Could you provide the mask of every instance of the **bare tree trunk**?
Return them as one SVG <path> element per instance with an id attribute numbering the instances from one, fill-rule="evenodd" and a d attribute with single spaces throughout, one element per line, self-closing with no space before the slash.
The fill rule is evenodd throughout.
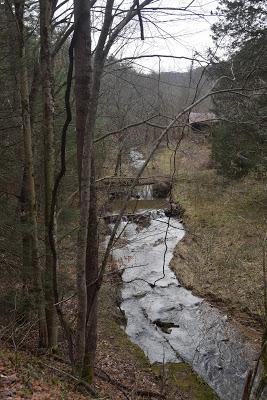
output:
<path id="1" fill-rule="evenodd" d="M 89 1 L 85 0 L 77 1 L 74 1 L 74 15 L 77 33 L 74 49 L 75 73 L 75 94 L 76 116 L 77 153 L 77 157 L 79 181 L 80 185 L 82 164 L 83 146 L 86 123 L 88 113 L 90 94 L 90 88 L 92 68 L 91 63 L 91 44 L 90 21 L 89 13 L 90 13 Z"/>
<path id="2" fill-rule="evenodd" d="M 91 52 L 91 32 L 90 7 L 94 5 L 96 1 L 80 0 L 74 0 L 74 15 L 76 27 L 75 58 L 75 89 L 76 111 L 77 153 L 80 190 L 80 224 L 78 236 L 77 281 L 78 304 L 76 344 L 76 372 L 92 381 L 96 346 L 97 308 L 97 295 L 99 287 L 98 264 L 97 210 L 96 205 L 95 176 L 95 167 L 92 153 L 95 130 L 100 84 L 105 61 L 111 46 L 122 29 L 138 12 L 136 0 L 130 8 L 123 21 L 111 32 L 113 17 L 112 13 L 115 0 L 106 0 L 103 22 L 93 58 Z M 145 0 L 143 6 L 147 4 L 152 0 Z"/>
<path id="3" fill-rule="evenodd" d="M 20 219 L 22 234 L 22 262 L 23 266 L 22 277 L 24 285 L 28 285 L 31 272 L 32 264 L 32 236 L 29 231 L 28 227 L 27 208 L 27 197 L 26 193 L 27 189 L 26 186 L 27 184 L 25 170 L 22 177 L 20 197 Z"/>
<path id="4" fill-rule="evenodd" d="M 87 295 L 86 278 L 86 263 L 87 251 L 88 221 L 90 202 L 91 157 L 92 142 L 87 125 L 87 120 L 90 97 L 91 67 L 91 43 L 90 20 L 90 5 L 87 0 L 77 1 L 74 1 L 74 15 L 76 27 L 76 39 L 74 48 L 75 62 L 75 90 L 76 112 L 77 155 L 78 169 L 80 192 L 80 225 L 78 235 L 77 279 L 78 304 L 77 319 L 76 347 L 75 352 L 75 366 L 78 375 L 83 375 L 83 366 L 85 354 L 86 340 Z"/>
<path id="5" fill-rule="evenodd" d="M 5 13 L 4 20 L 8 34 L 7 40 L 8 52 L 8 60 L 9 68 L 14 81 L 13 108 L 19 110 L 21 107 L 21 100 L 20 91 L 16 90 L 15 89 L 20 79 L 20 70 L 17 61 L 21 58 L 20 49 L 20 34 L 18 39 L 14 44 L 14 37 L 18 36 L 18 27 L 16 27 L 16 23 L 14 17 L 11 12 L 10 5 L 5 1 L 4 9 Z M 26 175 L 24 170 L 21 179 L 21 186 L 19 199 L 20 205 L 20 219 L 22 243 L 22 272 L 21 274 L 24 287 L 29 286 L 32 269 L 32 238 L 29 229 L 28 213 L 27 212 L 28 206 L 26 189 Z M 21 123 L 21 115 L 14 119 L 19 126 Z"/>
<path id="6" fill-rule="evenodd" d="M 122 174 L 122 160 L 123 148 L 124 140 L 123 135 L 120 135 L 118 139 L 118 151 L 116 164 L 114 174 L 116 176 L 121 176 Z"/>
<path id="7" fill-rule="evenodd" d="M 51 214 L 52 193 L 54 185 L 55 162 L 54 137 L 54 104 L 52 86 L 53 78 L 51 50 L 51 18 L 52 12 L 50 0 L 40 0 L 40 39 L 41 43 L 40 56 L 40 61 L 42 88 L 43 108 L 43 127 L 44 149 L 44 166 L 45 188 L 45 246 L 46 250 L 45 271 L 45 287 L 46 309 L 46 315 L 48 334 L 48 344 L 51 349 L 57 347 L 57 333 L 58 329 L 56 308 L 54 307 L 55 301 L 53 289 L 53 259 L 50 246 L 49 237 L 49 228 L 51 218 L 55 218 Z"/>
<path id="8" fill-rule="evenodd" d="M 24 177 L 23 181 L 25 197 L 25 219 L 29 227 L 30 245 L 28 239 L 26 244 L 32 248 L 26 250 L 31 252 L 31 264 L 34 281 L 34 288 L 35 298 L 37 302 L 39 318 L 39 342 L 40 346 L 47 346 L 47 333 L 45 317 L 44 299 L 41 274 L 41 270 L 39 262 L 38 245 L 37 215 L 36 204 L 36 198 L 34 174 L 34 163 L 32 143 L 32 132 L 30 111 L 29 98 L 29 87 L 24 38 L 24 2 L 15 2 L 15 15 L 17 23 L 18 35 L 18 40 L 20 44 L 19 67 L 19 75 L 20 95 L 22 119 L 24 146 Z"/>
<path id="9" fill-rule="evenodd" d="M 83 134 L 77 137 L 77 143 L 79 170 L 80 194 L 80 210 L 81 214 L 80 229 L 78 237 L 78 249 L 80 260 L 78 256 L 78 267 L 77 281 L 78 291 L 82 288 L 80 292 L 81 297 L 79 303 L 79 309 L 78 314 L 80 318 L 77 327 L 77 354 L 80 360 L 80 372 L 86 380 L 92 383 L 97 339 L 97 294 L 98 290 L 97 286 L 98 268 L 98 244 L 97 221 L 97 202 L 95 178 L 95 164 L 93 154 L 93 141 L 95 128 L 98 97 L 90 97 L 88 117 L 84 114 L 80 115 L 79 122 L 79 127 L 83 127 Z M 84 105 L 80 104 L 79 110 L 85 108 L 88 103 L 88 98 Z M 79 156 L 81 149 L 83 153 L 82 165 L 80 162 Z M 85 258 L 81 259 L 84 255 L 81 251 L 85 251 Z M 82 101 L 77 96 L 76 102 Z M 84 337 L 81 337 L 82 328 L 83 330 Z M 87 230 L 85 233 L 85 224 L 87 224 Z M 83 179 L 86 175 L 86 180 Z M 80 341 L 80 348 L 78 344 Z"/>
<path id="10" fill-rule="evenodd" d="M 98 270 L 98 235 L 97 212 L 97 204 L 96 181 L 95 183 L 96 176 L 94 155 L 93 154 L 91 165 L 91 176 L 90 199 L 88 230 L 87 243 L 86 266 L 87 303 L 86 330 L 86 334 L 85 353 L 83 369 L 83 376 L 90 384 L 93 380 L 94 374 L 94 367 L 97 343 L 97 306 L 98 290 L 97 286 Z"/>
<path id="11" fill-rule="evenodd" d="M 83 145 L 83 154 L 81 170 L 80 189 L 80 221 L 78 235 L 78 244 L 77 249 L 78 253 L 77 262 L 77 293 L 78 303 L 77 322 L 76 345 L 76 370 L 79 375 L 82 375 L 83 371 L 83 366 L 85 354 L 86 336 L 87 299 L 86 272 L 87 245 L 88 229 L 89 222 L 90 196 L 91 164 L 92 142 L 92 138 L 89 134 L 90 130 L 87 128 L 85 133 Z"/>

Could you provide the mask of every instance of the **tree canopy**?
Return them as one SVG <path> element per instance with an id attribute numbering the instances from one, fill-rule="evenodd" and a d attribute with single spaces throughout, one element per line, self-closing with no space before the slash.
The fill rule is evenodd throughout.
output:
<path id="1" fill-rule="evenodd" d="M 259 39 L 266 36 L 267 18 L 267 8 L 265 0 L 220 0 L 217 10 L 217 14 L 220 20 L 214 24 L 212 28 L 214 41 L 215 40 L 219 46 L 224 46 L 227 44 L 234 49 L 243 46 L 244 42 L 253 39 Z"/>

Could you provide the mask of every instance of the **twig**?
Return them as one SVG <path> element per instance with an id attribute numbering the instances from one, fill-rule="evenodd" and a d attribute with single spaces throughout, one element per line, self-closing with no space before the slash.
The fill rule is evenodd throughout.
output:
<path id="1" fill-rule="evenodd" d="M 159 115 L 157 114 L 155 115 L 154 115 L 141 121 L 139 121 L 135 123 L 130 124 L 120 129 L 115 130 L 107 133 L 99 137 L 94 140 L 94 143 L 98 143 L 98 142 L 103 140 L 112 135 L 118 134 L 124 132 L 124 131 L 134 127 L 137 127 L 143 124 L 145 124 L 149 121 L 153 119 Z"/>

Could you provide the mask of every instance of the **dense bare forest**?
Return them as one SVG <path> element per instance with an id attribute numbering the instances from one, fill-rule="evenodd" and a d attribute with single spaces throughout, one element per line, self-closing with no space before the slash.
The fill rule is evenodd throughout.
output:
<path id="1" fill-rule="evenodd" d="M 0 102 L 0 249 L 2 278 L 0 288 L 0 399 L 113 399 L 250 400 L 265 399 L 267 395 L 267 279 L 266 275 L 267 213 L 266 170 L 267 166 L 266 95 L 267 62 L 266 33 L 266 3 L 261 0 L 218 0 L 207 12 L 203 1 L 135 0 L 38 0 L 2 0 L 0 4 L 0 79 L 1 85 Z M 213 45 L 202 53 L 195 42 L 191 55 L 177 47 L 187 21 L 197 33 L 197 22 L 210 24 Z M 157 45 L 164 42 L 164 51 L 159 52 Z M 179 35 L 174 29 L 180 25 Z"/>

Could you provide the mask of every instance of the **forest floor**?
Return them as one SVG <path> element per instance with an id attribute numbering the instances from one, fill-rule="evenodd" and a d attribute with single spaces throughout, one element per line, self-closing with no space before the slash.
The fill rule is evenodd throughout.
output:
<path id="1" fill-rule="evenodd" d="M 182 143 L 176 157 L 173 192 L 173 198 L 185 208 L 184 224 L 187 232 L 184 239 L 178 244 L 172 261 L 172 265 L 180 282 L 196 294 L 202 296 L 222 310 L 240 326 L 250 339 L 258 341 L 262 330 L 261 318 L 263 314 L 263 242 L 267 227 L 267 186 L 265 181 L 249 176 L 239 181 L 230 182 L 217 175 L 210 160 L 210 150 L 205 140 L 195 137 L 187 137 Z M 215 400 L 216 396 L 208 386 L 185 364 L 151 365 L 142 350 L 131 342 L 123 330 L 124 318 L 119 309 L 121 280 L 116 265 L 111 263 L 103 286 L 100 292 L 98 333 L 99 337 L 94 383 L 93 388 L 102 400 L 144 399 L 189 400 Z M 14 348 L 14 343 L 0 343 L 0 400 L 17 400 L 24 399 L 80 400 L 92 398 L 67 374 L 71 373 L 69 366 L 51 355 L 41 355 L 32 347 L 31 338 L 35 336 L 30 332 L 22 347 Z M 153 173 L 173 174 L 173 151 L 162 148 L 153 161 Z M 64 252 L 70 271 L 75 261 L 67 245 Z"/>
<path id="2" fill-rule="evenodd" d="M 116 265 L 110 264 L 105 282 L 101 290 L 99 302 L 99 311 L 98 332 L 99 338 L 95 374 L 95 381 L 91 388 L 98 393 L 101 400 L 119 400 L 156 399 L 179 400 L 213 400 L 218 399 L 212 391 L 191 369 L 188 365 L 182 364 L 151 365 L 141 349 L 130 341 L 122 328 L 125 321 L 123 315 L 119 309 L 121 279 Z M 68 364 L 61 360 L 62 355 L 39 354 L 31 338 L 37 335 L 29 332 L 23 346 L 11 341 L 0 343 L 0 400 L 83 400 L 92 398 L 80 384 L 71 378 L 71 370 Z"/>
<path id="3" fill-rule="evenodd" d="M 210 159 L 210 150 L 206 139 L 192 135 L 184 140 L 179 148 L 176 157 L 173 191 L 173 198 L 185 208 L 184 224 L 187 232 L 183 240 L 177 245 L 172 262 L 173 267 L 180 282 L 194 293 L 203 297 L 220 308 L 241 325 L 245 333 L 256 340 L 260 337 L 262 325 L 264 289 L 263 284 L 263 266 L 264 240 L 267 230 L 267 189 L 266 180 L 258 179 L 253 176 L 248 176 L 238 181 L 230 182 L 217 175 Z M 162 173 L 173 173 L 173 151 L 166 149 L 162 149 L 156 158 L 157 169 Z"/>

